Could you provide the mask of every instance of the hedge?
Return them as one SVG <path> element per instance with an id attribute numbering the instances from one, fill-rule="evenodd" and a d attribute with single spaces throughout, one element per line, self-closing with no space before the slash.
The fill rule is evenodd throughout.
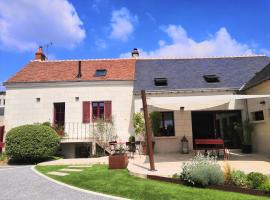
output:
<path id="1" fill-rule="evenodd" d="M 51 128 L 47 126 L 41 125 L 24 125 L 12 129 L 7 133 L 6 138 L 6 154 L 11 158 L 17 160 L 24 160 L 33 161 L 46 158 L 53 155 L 57 150 L 59 146 L 60 139 L 56 132 Z"/>

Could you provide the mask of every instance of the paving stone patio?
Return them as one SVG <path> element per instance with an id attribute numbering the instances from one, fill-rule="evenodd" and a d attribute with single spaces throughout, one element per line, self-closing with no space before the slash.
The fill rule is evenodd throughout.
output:
<path id="1" fill-rule="evenodd" d="M 195 156 L 196 152 L 192 152 L 188 154 L 173 153 L 163 154 L 155 154 L 154 156 L 156 171 L 150 171 L 149 161 L 148 156 L 140 156 L 136 155 L 134 159 L 129 160 L 128 170 L 134 175 L 142 177 L 146 177 L 147 174 L 169 177 L 176 173 L 181 173 L 181 168 L 184 162 L 188 162 Z M 218 162 L 222 168 L 228 162 L 231 168 L 237 170 L 241 170 L 247 173 L 252 172 L 259 172 L 270 176 L 270 159 L 268 156 L 256 154 L 243 154 L 237 150 L 232 150 L 230 159 L 227 161 L 222 160 L 221 158 Z"/>
<path id="2" fill-rule="evenodd" d="M 65 167 L 64 169 L 60 169 L 60 171 L 69 172 L 80 172 L 84 170 L 81 169 L 76 169 L 68 168 L 66 169 Z"/>

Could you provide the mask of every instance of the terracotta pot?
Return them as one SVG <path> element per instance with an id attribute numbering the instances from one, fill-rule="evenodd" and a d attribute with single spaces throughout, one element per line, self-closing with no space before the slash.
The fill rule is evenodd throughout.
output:
<path id="1" fill-rule="evenodd" d="M 147 143 L 145 142 L 143 142 L 141 143 L 142 147 L 142 152 L 143 150 L 142 154 L 145 155 L 149 155 L 149 153 L 147 149 Z M 154 153 L 155 141 L 152 141 L 152 147 Z"/>
<path id="2" fill-rule="evenodd" d="M 60 136 L 64 136 L 65 134 L 65 132 L 63 131 L 57 131 L 57 134 Z"/>
<path id="3" fill-rule="evenodd" d="M 127 154 L 121 154 L 117 155 L 110 155 L 109 158 L 109 169 L 126 169 L 128 164 L 128 158 Z"/>

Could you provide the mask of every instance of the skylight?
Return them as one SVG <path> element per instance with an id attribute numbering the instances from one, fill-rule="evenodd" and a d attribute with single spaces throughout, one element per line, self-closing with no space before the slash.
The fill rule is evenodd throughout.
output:
<path id="1" fill-rule="evenodd" d="M 204 78 L 206 82 L 211 83 L 215 83 L 220 82 L 219 77 L 216 75 L 204 75 L 203 78 Z"/>
<path id="2" fill-rule="evenodd" d="M 97 69 L 95 75 L 96 77 L 105 76 L 106 76 L 107 70 L 105 69 Z"/>
<path id="3" fill-rule="evenodd" d="M 154 81 L 155 86 L 167 86 L 168 84 L 167 79 L 165 78 L 155 78 Z"/>

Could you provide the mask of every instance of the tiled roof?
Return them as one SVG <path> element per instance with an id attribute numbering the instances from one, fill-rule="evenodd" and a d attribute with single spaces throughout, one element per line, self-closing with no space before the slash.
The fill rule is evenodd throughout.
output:
<path id="1" fill-rule="evenodd" d="M 260 72 L 256 73 L 254 77 L 248 81 L 242 89 L 242 90 L 246 90 L 259 84 L 265 81 L 270 80 L 270 64 L 269 64 L 263 68 Z"/>
<path id="2" fill-rule="evenodd" d="M 136 63 L 136 79 L 134 85 L 134 91 L 136 92 L 142 90 L 156 91 L 169 90 L 204 89 L 221 88 L 234 89 L 238 90 L 258 72 L 266 66 L 270 62 L 270 58 L 264 56 L 260 56 L 255 55 L 255 56 L 224 57 L 181 59 L 138 59 Z M 154 85 L 154 78 L 167 78 L 168 86 L 159 87 Z M 215 83 L 207 83 L 203 77 L 205 75 L 217 75 L 220 81 Z"/>
<path id="3" fill-rule="evenodd" d="M 27 64 L 22 70 L 15 74 L 15 75 L 5 82 L 5 84 L 15 83 L 44 82 L 55 82 L 78 81 L 89 81 L 112 80 L 134 80 L 135 68 L 135 59 L 106 59 L 103 60 L 81 60 L 81 70 L 82 74 L 81 78 L 77 78 L 79 61 L 72 60 L 50 61 L 32 61 Z M 100 77 L 96 77 L 95 73 L 97 69 L 106 69 L 107 71 L 106 76 Z"/>

